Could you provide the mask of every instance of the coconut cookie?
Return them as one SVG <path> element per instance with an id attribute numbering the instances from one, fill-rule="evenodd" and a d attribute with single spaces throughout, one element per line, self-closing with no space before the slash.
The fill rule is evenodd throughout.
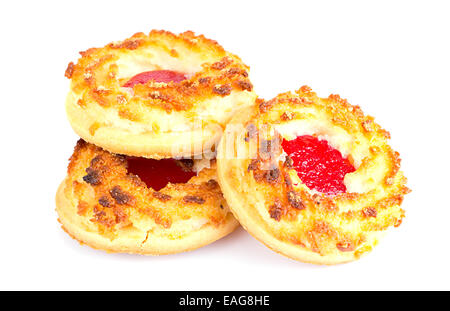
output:
<path id="1" fill-rule="evenodd" d="M 57 212 L 63 229 L 75 239 L 94 248 L 114 252 L 146 254 L 154 255 L 176 253 L 195 249 L 213 242 L 227 235 L 237 227 L 238 223 L 229 210 L 216 179 L 215 161 L 197 160 L 178 160 L 170 159 L 158 160 L 130 157 L 110 153 L 98 147 L 81 140 L 77 144 L 69 164 L 67 177 L 59 187 L 56 198 Z"/>
<path id="2" fill-rule="evenodd" d="M 227 52 L 216 42 L 188 31 L 177 35 L 164 31 L 152 31 L 147 35 L 140 32 L 123 41 L 111 43 L 102 48 L 92 48 L 80 53 L 81 57 L 76 64 L 70 62 L 64 75 L 71 80 L 70 89 L 66 102 L 67 115 L 74 130 L 85 140 L 111 152 L 149 158 L 168 158 L 182 156 L 187 157 L 212 151 L 222 134 L 224 127 L 236 110 L 252 104 L 256 96 L 248 76 L 249 67 L 242 63 L 239 57 Z"/>
<path id="3" fill-rule="evenodd" d="M 372 117 L 364 115 L 359 106 L 353 106 L 337 95 L 331 95 L 327 98 L 320 98 L 305 85 L 294 94 L 284 93 L 269 101 L 258 100 L 255 106 L 237 114 L 229 124 L 219 145 L 217 162 L 219 183 L 226 199 L 236 217 L 244 228 L 259 240 L 275 251 L 294 259 L 317 264 L 335 264 L 351 261 L 370 251 L 378 242 L 381 235 L 388 227 L 400 225 L 405 212 L 399 207 L 409 190 L 405 185 L 406 179 L 401 171 L 399 154 L 388 145 L 389 133 L 376 124 Z"/>

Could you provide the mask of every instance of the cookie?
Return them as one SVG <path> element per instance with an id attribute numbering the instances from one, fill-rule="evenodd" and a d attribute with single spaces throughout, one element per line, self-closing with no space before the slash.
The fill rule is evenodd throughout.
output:
<path id="1" fill-rule="evenodd" d="M 237 110 L 252 104 L 256 96 L 248 76 L 249 68 L 236 56 L 226 51 L 216 42 L 188 31 L 178 35 L 165 31 L 152 31 L 148 34 L 138 33 L 123 41 L 111 43 L 101 48 L 92 48 L 82 52 L 76 64 L 70 62 L 64 75 L 71 80 L 69 93 L 66 102 L 66 109 L 69 121 L 76 133 L 86 141 L 114 153 L 157 159 L 163 158 L 184 157 L 206 153 L 213 153 L 226 124 Z"/>
<path id="2" fill-rule="evenodd" d="M 229 124 L 219 145 L 217 162 L 219 183 L 232 212 L 247 231 L 274 251 L 296 260 L 318 264 L 337 264 L 351 261 L 372 250 L 386 229 L 399 226 L 405 214 L 400 207 L 404 197 L 410 190 L 405 186 L 406 179 L 401 171 L 399 154 L 388 145 L 389 133 L 374 122 L 374 118 L 363 114 L 360 107 L 351 105 L 337 95 L 331 95 L 327 98 L 320 98 L 305 85 L 294 93 L 284 93 L 269 101 L 258 99 L 254 107 L 248 108 L 238 113 Z"/>
<path id="3" fill-rule="evenodd" d="M 152 160 L 113 154 L 80 139 L 76 146 L 68 167 L 67 176 L 58 189 L 56 199 L 56 208 L 62 228 L 75 239 L 94 248 L 112 252 L 156 255 L 176 253 L 195 249 L 213 242 L 227 235 L 237 227 L 238 223 L 230 211 L 216 180 L 215 161 L 197 160 L 176 160 L 172 159 Z"/>

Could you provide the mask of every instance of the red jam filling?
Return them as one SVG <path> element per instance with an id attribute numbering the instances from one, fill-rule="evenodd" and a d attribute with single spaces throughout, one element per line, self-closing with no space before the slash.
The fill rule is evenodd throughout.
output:
<path id="1" fill-rule="evenodd" d="M 123 87 L 128 87 L 132 88 L 135 84 L 144 84 L 151 80 L 158 82 L 165 82 L 163 83 L 173 82 L 177 83 L 182 81 L 186 79 L 186 76 L 183 74 L 178 72 L 167 70 L 157 70 L 153 71 L 148 71 L 140 73 L 134 76 L 123 85 Z"/>
<path id="2" fill-rule="evenodd" d="M 157 191 L 163 188 L 169 183 L 186 183 L 192 177 L 196 175 L 195 171 L 188 170 L 179 165 L 177 161 L 173 159 L 165 159 L 159 160 L 136 157 L 128 157 L 128 172 L 138 176 L 147 186 Z M 154 70 L 140 73 L 134 76 L 123 85 L 123 87 L 132 87 L 137 84 L 144 84 L 151 80 L 158 82 L 173 82 L 177 83 L 187 79 L 184 74 L 168 70 Z"/>
<path id="3" fill-rule="evenodd" d="M 293 161 L 293 167 L 297 172 L 299 177 L 304 184 L 310 188 L 328 195 L 334 195 L 346 192 L 346 187 L 344 183 L 344 176 L 348 173 L 354 172 L 355 169 L 347 158 L 343 158 L 341 153 L 329 145 L 327 141 L 319 139 L 313 136 L 305 135 L 289 141 L 283 140 L 282 145 L 283 149 Z"/>
<path id="4" fill-rule="evenodd" d="M 128 172 L 138 176 L 147 186 L 157 191 L 163 188 L 169 183 L 186 183 L 192 177 L 197 175 L 193 170 L 187 170 L 178 164 L 177 160 L 171 159 L 163 159 L 161 160 L 149 159 L 138 157 L 127 157 L 128 165 Z"/>

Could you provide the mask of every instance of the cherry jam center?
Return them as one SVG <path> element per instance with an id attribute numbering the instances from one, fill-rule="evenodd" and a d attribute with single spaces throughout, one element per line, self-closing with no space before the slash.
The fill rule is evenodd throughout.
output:
<path id="1" fill-rule="evenodd" d="M 127 157 L 128 165 L 128 172 L 138 176 L 148 187 L 158 191 L 163 188 L 169 183 L 186 183 L 192 177 L 197 175 L 193 170 L 188 170 L 180 165 L 179 162 L 173 159 L 165 159 L 159 160 L 136 157 Z"/>
<path id="2" fill-rule="evenodd" d="M 334 195 L 346 192 L 346 187 L 344 183 L 344 178 L 347 173 L 355 172 L 355 169 L 347 158 L 343 158 L 342 154 L 336 149 L 330 146 L 327 141 L 319 139 L 313 136 L 305 135 L 289 141 L 283 140 L 282 145 L 283 149 L 293 161 L 293 167 L 297 172 L 299 177 L 304 184 L 310 188 L 328 195 Z"/>
<path id="3" fill-rule="evenodd" d="M 186 76 L 183 74 L 175 71 L 167 70 L 157 70 L 153 71 L 148 71 L 140 73 L 134 76 L 123 85 L 123 87 L 128 87 L 132 88 L 135 84 L 144 84 L 151 80 L 158 82 L 162 82 L 166 83 L 173 82 L 177 83 L 182 81 L 186 79 Z"/>

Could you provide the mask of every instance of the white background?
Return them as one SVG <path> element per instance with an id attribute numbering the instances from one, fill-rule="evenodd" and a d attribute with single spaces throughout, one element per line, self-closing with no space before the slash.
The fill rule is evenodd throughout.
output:
<path id="1" fill-rule="evenodd" d="M 0 15 L 1 42 L 0 59 L 1 192 L 0 199 L 0 289 L 20 289 L 231 290 L 401 289 L 449 289 L 450 268 L 449 225 L 450 218 L 448 145 L 450 101 L 450 22 L 448 1 L 357 1 L 157 1 L 91 1 L 9 1 L 1 4 Z M 189 253 L 156 257 L 108 254 L 79 245 L 60 229 L 54 209 L 54 197 L 57 186 L 64 177 L 68 160 L 77 139 L 66 118 L 64 104 L 69 82 L 63 75 L 67 65 L 78 58 L 78 51 L 126 38 L 138 31 L 147 32 L 152 29 L 164 29 L 176 32 L 191 30 L 216 40 L 251 66 L 251 77 L 258 95 L 268 99 L 279 93 L 308 84 L 323 97 L 335 92 L 361 108 L 392 133 L 392 145 L 403 156 L 402 168 L 409 180 L 408 185 L 414 191 L 405 198 L 406 219 L 400 227 L 392 230 L 372 253 L 353 263 L 330 267 L 316 266 L 292 261 L 269 250 L 241 229 L 214 244 Z"/>

